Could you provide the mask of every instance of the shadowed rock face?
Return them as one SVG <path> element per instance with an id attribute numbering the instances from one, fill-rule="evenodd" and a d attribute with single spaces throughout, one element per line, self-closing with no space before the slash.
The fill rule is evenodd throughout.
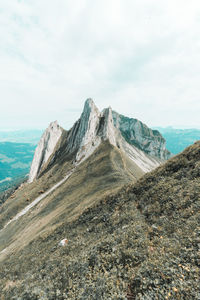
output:
<path id="1" fill-rule="evenodd" d="M 64 138 L 65 150 L 64 149 L 65 154 L 72 159 L 75 164 L 82 162 L 92 154 L 99 146 L 103 141 L 108 140 L 110 144 L 118 148 L 126 154 L 132 160 L 145 172 L 150 171 L 159 165 L 161 161 L 167 159 L 170 155 L 165 146 L 165 140 L 158 131 L 153 131 L 141 122 L 134 119 L 130 119 L 116 113 L 109 107 L 100 112 L 94 103 L 92 99 L 87 99 L 85 103 L 83 111 L 80 118 L 73 126 L 69 132 L 62 139 Z M 57 146 L 63 131 L 58 124 L 55 122 L 50 124 L 50 125 L 43 135 L 36 150 L 29 177 L 29 182 L 31 182 L 40 175 L 42 168 L 53 154 Z M 50 160 L 52 164 L 53 157 Z"/>
<path id="2" fill-rule="evenodd" d="M 166 160 L 171 156 L 169 151 L 166 148 L 166 142 L 162 135 L 156 130 L 152 130 L 149 128 L 144 124 L 138 120 L 136 119 L 126 117 L 117 113 L 117 112 L 113 111 L 112 113 L 114 122 L 114 124 L 120 131 L 122 135 L 128 143 L 133 145 L 142 150 L 146 153 L 152 156 L 158 157 L 158 158 Z"/>

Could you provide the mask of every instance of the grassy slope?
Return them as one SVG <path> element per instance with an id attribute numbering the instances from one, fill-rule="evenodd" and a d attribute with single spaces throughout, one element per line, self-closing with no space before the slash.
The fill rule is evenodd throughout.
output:
<path id="1" fill-rule="evenodd" d="M 27 214 L 17 221 L 12 223 L 0 233 L 0 251 L 10 244 L 6 253 L 8 254 L 21 248 L 32 240 L 36 235 L 55 227 L 65 219 L 72 220 L 82 213 L 88 207 L 97 202 L 109 192 L 119 189 L 123 184 L 135 180 L 130 171 L 126 171 L 126 162 L 120 152 L 107 143 L 104 143 L 89 159 L 80 165 L 69 179 L 61 186 L 51 194 L 44 199 L 33 209 Z M 40 192 L 47 189 L 47 178 L 53 179 L 56 183 L 59 177 L 55 174 L 51 175 L 59 166 L 55 166 L 54 168 L 42 176 L 39 180 L 30 185 L 26 185 L 15 193 L 13 198 L 11 198 L 3 205 L 0 219 L 2 226 L 13 216 L 31 201 L 38 196 Z M 63 170 L 59 169 L 59 174 Z M 138 174 L 141 175 L 137 169 Z M 69 162 L 67 166 L 69 167 Z M 129 167 L 130 170 L 130 162 Z"/>
<path id="2" fill-rule="evenodd" d="M 198 143 L 184 151 L 181 155 L 173 158 L 163 166 L 141 178 L 136 184 L 126 185 L 118 193 L 109 195 L 102 194 L 100 202 L 94 197 L 94 203 L 80 214 L 70 218 L 64 214 L 58 227 L 52 226 L 49 232 L 43 232 L 28 245 L 11 257 L 7 258 L 1 266 L 1 288 L 4 299 L 16 299 L 13 295 L 20 295 L 22 299 L 142 299 L 199 299 L 199 287 L 198 283 L 199 269 L 198 249 L 199 245 L 198 234 L 200 230 L 198 226 L 199 210 L 200 175 L 200 144 Z M 101 164 L 101 160 L 98 154 L 98 160 L 93 167 L 87 164 L 88 171 L 83 171 L 85 175 L 79 183 L 87 183 L 87 175 L 90 181 L 96 170 L 92 173 L 95 166 Z M 65 248 L 58 246 L 58 242 L 64 238 L 68 238 L 68 243 Z M 106 186 L 109 178 L 102 177 L 102 186 Z M 101 169 L 100 175 L 107 174 L 104 164 Z M 98 191 L 102 188 L 100 184 Z"/>

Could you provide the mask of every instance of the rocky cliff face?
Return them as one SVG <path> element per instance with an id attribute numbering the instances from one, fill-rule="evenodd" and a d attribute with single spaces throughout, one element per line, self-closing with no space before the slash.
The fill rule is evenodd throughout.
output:
<path id="1" fill-rule="evenodd" d="M 149 171 L 158 166 L 161 162 L 169 157 L 169 153 L 165 147 L 165 140 L 158 131 L 153 131 L 141 122 L 137 120 L 125 117 L 115 112 L 109 107 L 100 112 L 94 103 L 92 99 L 87 99 L 85 103 L 83 111 L 79 120 L 74 125 L 65 137 L 65 155 L 72 157 L 73 163 L 76 165 L 81 163 L 87 158 L 98 148 L 102 141 L 108 140 L 110 144 L 117 148 L 124 153 L 145 172 Z M 31 182 L 39 175 L 42 168 L 54 151 L 63 131 L 56 122 L 55 122 L 50 124 L 50 125 L 42 137 L 36 150 L 31 169 L 29 178 L 29 182 Z"/>
<path id="2" fill-rule="evenodd" d="M 118 128 L 125 139 L 128 143 L 135 146 L 151 156 L 153 156 L 166 160 L 170 157 L 170 153 L 166 148 L 166 142 L 162 135 L 157 130 L 153 130 L 149 128 L 144 124 L 140 121 L 136 119 L 126 117 L 117 113 L 117 112 L 113 111 L 112 113 L 115 127 Z"/>
<path id="3" fill-rule="evenodd" d="M 103 112 L 100 112 L 94 103 L 92 99 L 87 99 L 85 103 L 83 112 L 80 118 L 71 129 L 67 139 L 67 145 L 66 149 L 68 153 L 72 153 L 76 150 L 76 157 L 75 159 L 77 163 L 84 160 L 92 154 L 96 148 L 100 145 L 101 141 L 109 140 L 112 145 L 116 146 L 115 133 L 116 129 L 114 128 L 112 116 L 112 112 L 111 108 L 104 109 Z"/>
<path id="4" fill-rule="evenodd" d="M 41 170 L 44 165 L 48 160 L 54 151 L 58 141 L 60 139 L 62 132 L 62 128 L 58 125 L 57 121 L 50 123 L 49 127 L 47 128 L 42 136 L 36 149 L 35 152 L 30 171 L 29 178 L 29 183 L 31 183 L 39 174 Z"/>

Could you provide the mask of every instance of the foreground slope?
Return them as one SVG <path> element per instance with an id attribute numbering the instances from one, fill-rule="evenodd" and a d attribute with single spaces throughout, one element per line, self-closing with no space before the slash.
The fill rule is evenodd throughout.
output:
<path id="1" fill-rule="evenodd" d="M 80 215 L 84 209 L 96 203 L 109 192 L 117 189 L 124 184 L 136 180 L 135 176 L 142 176 L 141 170 L 135 166 L 115 148 L 107 142 L 104 142 L 94 153 L 91 157 L 80 165 L 72 169 L 68 161 L 64 164 L 62 169 L 57 165 L 39 179 L 31 184 L 27 184 L 23 187 L 15 192 L 13 196 L 5 202 L 1 209 L 0 224 L 2 229 L 0 232 L 0 251 L 3 250 L 2 255 L 7 256 L 23 247 L 42 232 L 51 230 L 52 227 L 55 227 L 66 218 L 69 220 Z M 46 197 L 41 198 L 48 190 L 52 185 L 51 179 L 57 183 L 58 174 L 65 172 L 68 166 L 70 175 L 59 187 L 54 190 L 50 190 Z M 36 198 L 36 196 L 42 200 L 37 202 L 35 206 L 32 206 Z M 56 174 L 56 169 L 60 170 Z M 31 210 L 26 208 L 30 206 Z"/>
<path id="2" fill-rule="evenodd" d="M 200 162 L 200 143 L 196 143 L 177 156 L 171 159 L 164 165 L 144 176 L 135 184 L 126 185 L 117 193 L 102 194 L 97 202 L 95 194 L 91 205 L 82 210 L 81 202 L 82 192 L 75 197 L 80 205 L 78 214 L 75 210 L 72 215 L 67 211 L 55 223 L 52 218 L 51 224 L 46 231 L 43 223 L 43 230 L 31 241 L 22 247 L 18 243 L 15 249 L 9 249 L 11 255 L 7 256 L 5 250 L 0 256 L 1 260 L 0 287 L 2 299 L 189 299 L 199 299 L 199 235 L 200 231 L 199 224 Z M 85 161 L 85 166 L 76 175 L 79 180 L 76 184 L 85 184 L 87 191 L 90 180 L 98 173 L 93 168 L 98 166 L 102 160 L 97 153 L 98 163 L 91 165 Z M 43 220 L 48 209 L 39 208 L 40 214 L 30 216 L 36 231 L 38 225 L 34 223 L 35 218 Z M 57 200 L 52 202 L 47 199 L 46 207 L 62 203 L 62 198 L 57 195 L 51 195 Z M 59 241 L 67 237 L 68 242 L 65 247 L 59 246 Z M 105 169 L 107 163 L 100 168 L 102 176 L 109 174 Z M 104 181 L 103 185 L 109 184 L 109 179 L 114 183 L 111 176 Z M 67 190 L 65 190 L 63 199 L 67 200 Z M 88 182 L 87 178 L 88 174 L 85 170 L 91 171 Z M 1 244 L 6 237 L 2 236 Z M 75 179 L 71 186 L 75 186 Z M 24 229 L 23 234 L 27 235 Z M 101 190 L 99 186 L 97 192 Z M 27 222 L 24 217 L 23 222 Z"/>

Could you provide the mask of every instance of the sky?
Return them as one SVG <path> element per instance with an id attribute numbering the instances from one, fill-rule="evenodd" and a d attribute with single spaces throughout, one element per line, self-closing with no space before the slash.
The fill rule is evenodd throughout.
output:
<path id="1" fill-rule="evenodd" d="M 53 0 L 0 0 L 0 130 L 17 129 L 46 128 L 51 121 L 58 120 L 59 124 L 68 130 L 79 117 L 83 109 L 84 101 L 92 97 L 99 109 L 110 106 L 118 112 L 127 116 L 139 119 L 150 127 L 157 126 L 189 127 L 200 128 L 200 0 L 169 0 L 165 1 L 155 0 Z"/>

